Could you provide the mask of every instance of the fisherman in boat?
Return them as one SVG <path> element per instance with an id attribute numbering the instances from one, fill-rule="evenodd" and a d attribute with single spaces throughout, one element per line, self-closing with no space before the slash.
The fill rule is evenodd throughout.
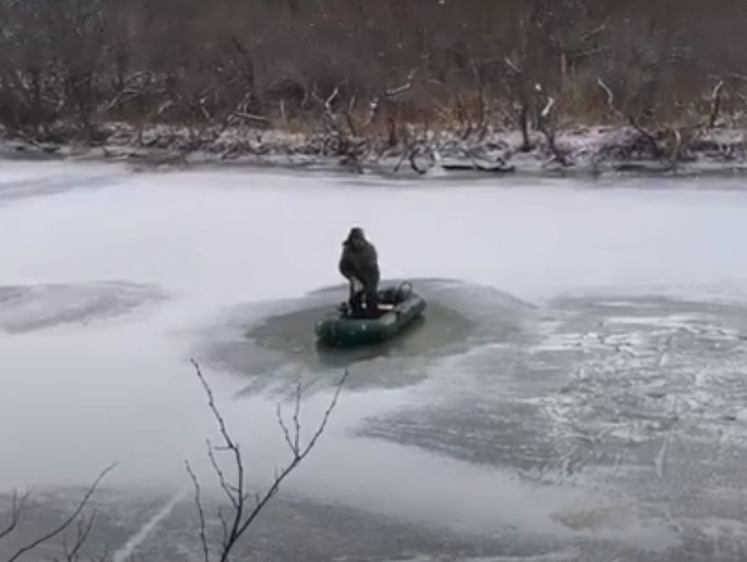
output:
<path id="1" fill-rule="evenodd" d="M 374 318 L 379 317 L 378 288 L 380 274 L 376 249 L 365 237 L 363 230 L 359 227 L 352 227 L 347 238 L 343 243 L 343 249 L 339 264 L 339 272 L 349 281 L 349 298 L 348 303 L 353 316 L 357 318 L 363 317 Z"/>

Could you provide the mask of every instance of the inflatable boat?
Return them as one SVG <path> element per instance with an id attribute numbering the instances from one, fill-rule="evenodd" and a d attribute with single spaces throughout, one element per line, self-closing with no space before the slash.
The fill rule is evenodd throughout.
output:
<path id="1" fill-rule="evenodd" d="M 395 336 L 422 314 L 427 305 L 426 299 L 414 292 L 410 283 L 406 282 L 397 287 L 392 287 L 379 291 L 379 311 L 375 317 L 354 317 L 345 303 L 341 305 L 333 312 L 316 323 L 314 331 L 319 341 L 333 347 L 353 347 L 381 343 Z"/>

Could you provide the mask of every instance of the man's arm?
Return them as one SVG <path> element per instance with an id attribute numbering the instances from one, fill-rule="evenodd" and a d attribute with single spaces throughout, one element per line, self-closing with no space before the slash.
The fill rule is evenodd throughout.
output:
<path id="1" fill-rule="evenodd" d="M 350 250 L 346 247 L 343 251 L 339 261 L 338 268 L 341 274 L 345 277 L 349 279 L 355 275 L 355 269 L 353 260 L 350 254 Z"/>

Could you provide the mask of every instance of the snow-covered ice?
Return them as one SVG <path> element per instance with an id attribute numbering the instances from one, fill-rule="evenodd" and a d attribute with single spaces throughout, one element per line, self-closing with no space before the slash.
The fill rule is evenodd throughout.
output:
<path id="1" fill-rule="evenodd" d="M 737 180 L 576 183 L 559 180 L 498 179 L 401 181 L 308 172 L 232 168 L 135 174 L 119 164 L 0 162 L 0 239 L 5 241 L 0 270 L 0 356 L 4 361 L 0 398 L 1 492 L 31 484 L 64 496 L 69 486 L 84 486 L 109 462 L 119 463 L 99 501 L 112 515 L 96 540 L 119 552 L 161 558 L 184 547 L 197 558 L 185 458 L 208 480 L 204 439 L 216 433 L 188 359 L 194 356 L 203 365 L 229 421 L 250 458 L 252 484 L 265 482 L 286 456 L 274 404 L 297 377 L 312 383 L 302 410 L 307 428 L 317 420 L 343 367 L 350 366 L 351 380 L 316 451 L 290 480 L 259 532 L 259 560 L 283 559 L 315 542 L 310 528 L 329 538 L 311 558 L 417 559 L 440 554 L 473 559 L 564 559 L 677 560 L 686 555 L 715 560 L 738 560 L 747 555 L 743 480 L 747 347 L 747 195 Z M 385 279 L 412 279 L 434 304 L 421 330 L 378 355 L 322 362 L 308 339 L 315 312 L 345 297 L 336 266 L 341 239 L 352 225 L 362 225 L 377 246 Z"/>

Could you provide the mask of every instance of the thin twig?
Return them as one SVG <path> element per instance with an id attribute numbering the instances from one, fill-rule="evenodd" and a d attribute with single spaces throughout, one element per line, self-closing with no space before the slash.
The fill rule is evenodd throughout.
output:
<path id="1" fill-rule="evenodd" d="M 207 441 L 208 447 L 208 455 L 211 463 L 218 477 L 220 485 L 236 509 L 238 506 L 233 494 L 235 491 L 227 481 L 224 474 L 216 460 L 214 454 L 214 449 L 209 440 Z"/>
<path id="2" fill-rule="evenodd" d="M 279 424 L 283 432 L 284 438 L 288 446 L 292 450 L 294 450 L 294 443 L 292 438 L 290 434 L 290 431 L 285 423 L 282 413 L 281 405 L 279 402 L 276 406 L 276 416 Z"/>
<path id="3" fill-rule="evenodd" d="M 296 384 L 296 391 L 295 406 L 293 418 L 295 432 L 295 436 L 292 451 L 297 455 L 300 447 L 300 438 L 301 428 L 299 419 L 300 405 L 302 396 L 301 395 L 301 386 L 300 382 Z"/>
<path id="4" fill-rule="evenodd" d="M 221 434 L 226 444 L 229 449 L 235 449 L 237 448 L 235 444 L 228 433 L 224 419 L 215 405 L 214 397 L 212 391 L 206 381 L 197 362 L 192 359 L 191 361 L 206 393 L 208 397 L 208 404 L 217 422 L 218 422 Z"/>
<path id="5" fill-rule="evenodd" d="M 188 461 L 185 461 L 186 467 L 194 486 L 195 492 L 195 502 L 198 512 L 200 527 L 200 536 L 204 559 L 204 562 L 209 562 L 209 549 L 206 534 L 205 516 L 203 506 L 201 500 L 201 489 L 197 478 Z"/>
<path id="6" fill-rule="evenodd" d="M 221 523 L 222 530 L 223 532 L 223 536 L 221 544 L 225 545 L 228 540 L 228 524 L 226 520 L 225 516 L 221 508 L 218 508 L 218 517 Z"/>

